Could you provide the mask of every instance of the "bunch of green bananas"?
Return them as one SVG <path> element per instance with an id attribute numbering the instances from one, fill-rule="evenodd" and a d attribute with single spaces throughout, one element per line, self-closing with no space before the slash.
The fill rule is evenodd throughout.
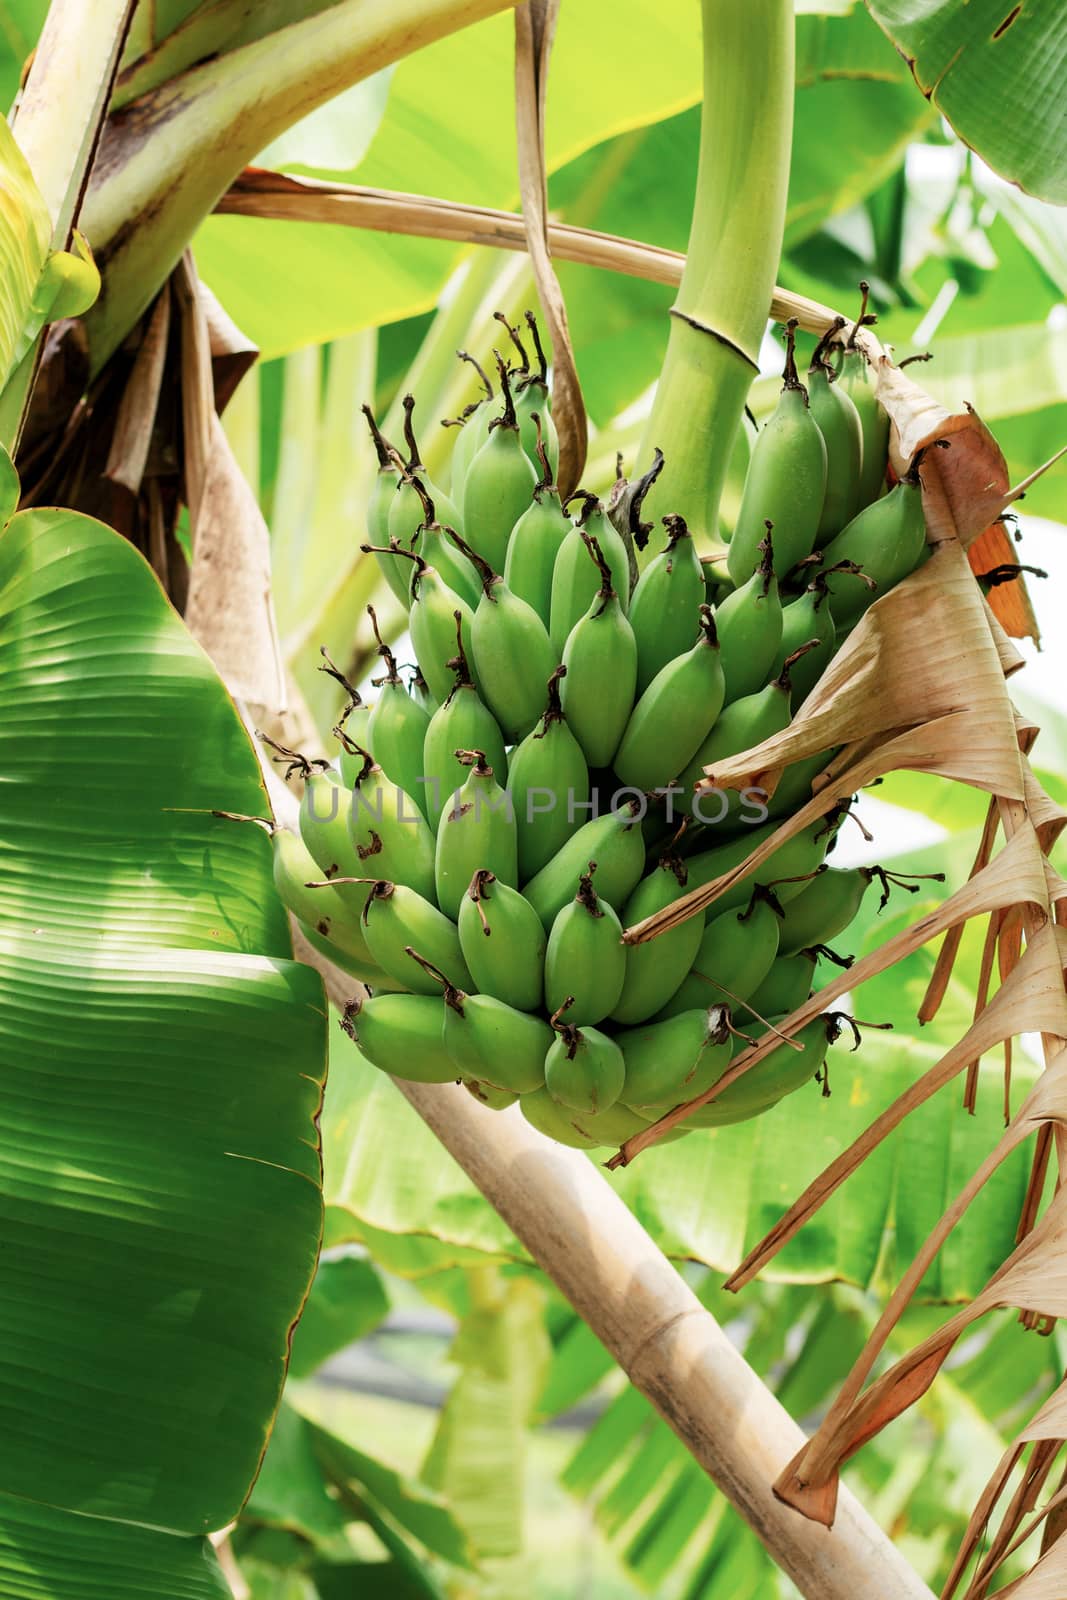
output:
<path id="1" fill-rule="evenodd" d="M 703 768 L 782 730 L 864 608 L 919 563 L 926 545 L 918 481 L 885 489 L 888 427 L 856 349 L 845 349 L 839 379 L 829 359 L 832 331 L 816 350 L 807 389 L 797 375 L 791 324 L 781 402 L 756 441 L 728 558 L 707 572 L 682 516 L 664 517 L 665 544 L 638 575 L 634 544 L 646 545 L 651 527 L 583 492 L 564 506 L 554 479 L 558 451 L 537 324 L 526 314 L 538 361 L 532 368 L 516 328 L 517 366 L 497 357 L 498 390 L 467 409 L 456 434 L 447 493 L 426 474 L 406 399 L 403 454 L 384 439 L 367 409 L 380 467 L 367 511 L 368 548 L 408 613 L 418 676 L 407 686 L 388 645 L 378 639 L 384 669 L 369 707 L 350 686 L 336 763 L 306 763 L 299 833 L 274 833 L 276 887 L 311 942 L 369 988 L 344 1021 L 368 1061 L 400 1079 L 462 1082 L 488 1107 L 518 1103 L 532 1124 L 563 1143 L 585 1147 L 618 1143 L 718 1080 L 738 1040 L 754 1040 L 812 993 L 819 958 L 855 917 L 873 871 L 826 868 L 835 824 L 816 823 L 780 848 L 749 881 L 656 939 L 629 947 L 622 931 L 740 863 L 810 791 L 812 763 L 789 772 L 770 806 L 760 793 L 694 795 Z M 820 1072 L 832 1025 L 821 1017 L 704 1109 L 693 1126 L 755 1116 Z"/>

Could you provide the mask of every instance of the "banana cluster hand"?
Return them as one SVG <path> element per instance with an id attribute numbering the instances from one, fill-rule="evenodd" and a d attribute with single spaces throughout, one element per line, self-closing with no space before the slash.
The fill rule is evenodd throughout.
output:
<path id="1" fill-rule="evenodd" d="M 328 658 L 326 668 L 348 692 L 334 765 L 275 748 L 305 779 L 298 834 L 273 829 L 275 885 L 309 940 L 369 988 L 343 1021 L 368 1061 L 393 1076 L 427 1082 L 457 1080 L 494 1110 L 514 1103 L 549 1136 L 582 1149 L 622 1140 L 722 1077 L 738 1039 L 756 1038 L 811 995 L 830 942 L 848 930 L 878 869 L 836 871 L 825 864 L 835 825 L 811 824 L 701 914 L 638 946 L 624 945 L 622 931 L 735 868 L 805 799 L 826 754 L 788 768 L 775 795 L 696 792 L 706 770 L 785 728 L 860 615 L 924 557 L 925 533 L 918 471 L 886 492 L 888 427 L 858 350 L 837 323 L 815 349 L 805 387 L 797 374 L 794 325 L 788 327 L 785 380 L 777 410 L 757 438 L 728 555 L 702 560 L 682 514 L 663 517 L 664 541 L 638 578 L 633 545 L 648 542 L 638 488 L 612 512 L 585 490 L 563 505 L 555 480 L 558 449 L 537 322 L 528 312 L 523 332 L 498 315 L 518 358 L 496 357 L 495 384 L 477 367 L 485 393 L 456 420 L 448 493 L 427 475 L 405 398 L 403 452 L 388 442 L 364 407 L 380 466 L 366 510 L 366 543 L 407 612 L 418 666 L 408 685 L 370 610 L 383 668 L 369 706 Z M 755 1117 L 820 1073 L 836 1025 L 822 1016 L 775 1050 L 677 1131 Z"/>

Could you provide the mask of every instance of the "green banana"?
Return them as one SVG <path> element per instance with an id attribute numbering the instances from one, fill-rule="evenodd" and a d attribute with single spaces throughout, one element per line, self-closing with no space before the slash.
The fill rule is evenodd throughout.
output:
<path id="1" fill-rule="evenodd" d="M 696 915 L 645 943 L 625 947 L 625 981 L 619 1001 L 610 1014 L 613 1022 L 621 1024 L 637 1024 L 658 1013 L 684 981 L 692 966 L 701 942 L 705 917 Z M 624 926 L 631 926 L 662 909 L 685 893 L 688 880 L 687 865 L 681 857 L 668 851 L 660 860 L 655 870 L 640 882 L 623 909 L 621 920 Z"/>
<path id="2" fill-rule="evenodd" d="M 921 483 L 917 460 L 908 478 L 898 483 L 885 496 L 864 508 L 824 550 L 822 574 L 830 595 L 830 609 L 837 628 L 851 627 L 875 600 L 885 594 L 917 566 L 927 547 Z M 859 572 L 848 570 L 854 563 Z"/>
<path id="3" fill-rule="evenodd" d="M 519 742 L 538 723 L 544 707 L 543 686 L 560 661 L 540 618 L 475 551 L 456 536 L 458 545 L 474 561 L 484 589 L 471 625 L 469 646 L 476 680 L 481 694 L 509 742 Z"/>
<path id="4" fill-rule="evenodd" d="M 678 656 L 659 672 L 634 707 L 614 759 L 614 768 L 623 783 L 648 792 L 684 771 L 715 723 L 724 702 L 725 686 L 712 609 L 705 603 L 700 603 L 698 642 L 685 654 Z"/>
<path id="5" fill-rule="evenodd" d="M 477 1079 L 468 1078 L 462 1080 L 464 1088 L 480 1103 L 493 1110 L 503 1110 L 516 1103 L 519 1097 L 515 1092 L 498 1089 Z"/>
<path id="6" fill-rule="evenodd" d="M 726 1070 L 732 1053 L 733 1039 L 724 1022 L 720 1007 L 683 1012 L 663 1021 L 652 1021 L 619 1033 L 616 1038 L 623 1054 L 626 1072 L 620 1097 L 627 1107 L 656 1113 L 704 1092 Z"/>
<path id="7" fill-rule="evenodd" d="M 563 647 L 563 664 L 568 670 L 560 692 L 564 713 L 591 769 L 609 767 L 632 711 L 637 679 L 637 647 L 633 630 L 614 588 L 611 571 L 604 558 L 597 539 L 586 537 L 589 552 L 600 571 L 601 585 L 587 612 L 576 622 Z"/>
<path id="8" fill-rule="evenodd" d="M 457 611 L 455 615 L 457 653 L 448 664 L 455 675 L 455 681 L 448 695 L 431 717 L 425 733 L 422 762 L 422 775 L 427 804 L 427 818 L 436 831 L 445 811 L 452 808 L 454 796 L 466 781 L 467 769 L 455 756 L 456 749 L 482 749 L 494 773 L 507 774 L 507 760 L 503 737 L 493 715 L 482 701 L 471 676 L 463 642 L 462 613 Z"/>
<path id="9" fill-rule="evenodd" d="M 517 329 L 510 324 L 501 312 L 494 313 L 494 318 L 505 327 L 518 353 L 521 365 L 510 373 L 513 383 L 514 402 L 523 447 L 536 470 L 539 465 L 538 440 L 542 435 L 553 474 L 558 466 L 559 451 L 558 440 L 550 414 L 547 365 L 535 316 L 532 311 L 526 310 L 525 320 L 534 342 L 539 368 L 536 373 L 531 370 L 528 356 Z M 541 419 L 541 428 L 534 423 L 535 415 Z"/>
<path id="10" fill-rule="evenodd" d="M 769 1109 L 784 1097 L 816 1078 L 823 1068 L 829 1043 L 836 1039 L 839 1027 L 833 1014 L 823 1014 L 814 1019 L 793 1036 L 794 1043 L 784 1041 L 751 1069 L 742 1075 L 715 1100 L 691 1114 L 686 1123 L 694 1128 L 715 1127 L 750 1119 Z"/>
<path id="11" fill-rule="evenodd" d="M 452 453 L 450 468 L 450 492 L 454 503 L 461 503 L 463 485 L 471 460 L 488 437 L 488 427 L 493 415 L 493 403 L 495 395 L 491 382 L 479 362 L 467 351 L 459 350 L 455 353 L 463 361 L 473 367 L 485 391 L 484 395 L 465 407 L 460 417 L 442 425 L 459 429 Z"/>
<path id="12" fill-rule="evenodd" d="M 444 975 L 412 946 L 407 953 L 417 965 L 436 977 L 443 987 L 444 1013 L 442 1037 L 457 1076 L 476 1079 L 498 1090 L 524 1095 L 544 1086 L 544 1060 L 552 1040 L 552 1030 L 546 1020 L 512 1008 L 494 996 L 467 993 L 448 982 Z"/>
<path id="13" fill-rule="evenodd" d="M 823 821 L 816 821 L 781 845 L 756 871 L 757 877 L 747 876 L 729 889 L 713 902 L 712 916 L 746 906 L 755 885 L 774 886 L 775 897 L 783 906 L 803 890 L 805 877 L 812 874 L 822 864 L 832 833 Z M 690 890 L 709 883 L 737 867 L 760 845 L 776 831 L 780 824 L 772 822 L 759 827 L 747 828 L 738 836 L 687 858 Z"/>
<path id="14" fill-rule="evenodd" d="M 343 876 L 382 876 L 414 890 L 430 901 L 435 900 L 434 871 L 435 836 L 412 798 L 387 777 L 366 751 L 363 762 L 350 791 L 342 790 L 343 801 L 340 808 L 357 864 L 345 866 Z M 359 890 L 361 912 L 368 890 Z M 314 842 L 308 838 L 309 849 L 319 859 Z M 337 875 L 326 871 L 325 877 Z"/>
<path id="15" fill-rule="evenodd" d="M 418 783 L 423 774 L 423 748 L 430 719 L 425 709 L 410 695 L 399 674 L 393 652 L 382 638 L 373 606 L 368 605 L 367 609 L 378 644 L 378 653 L 387 667 L 384 677 L 372 680 L 379 693 L 368 720 L 368 732 L 375 759 L 387 777 L 415 800 L 423 814 L 427 814 L 425 788 Z"/>
<path id="16" fill-rule="evenodd" d="M 297 925 L 307 942 L 336 966 L 365 985 L 372 986 L 375 993 L 405 990 L 407 985 L 395 983 L 371 961 L 364 961 L 348 952 L 332 940 L 321 935 L 314 926 L 298 919 Z"/>
<path id="17" fill-rule="evenodd" d="M 803 953 L 789 956 L 779 955 L 772 964 L 766 976 L 749 997 L 744 1007 L 738 1007 L 736 1014 L 740 1026 L 746 1027 L 746 1019 L 753 1017 L 765 1022 L 771 1018 L 790 1014 L 808 999 L 812 991 L 816 965 L 816 958 Z"/>
<path id="18" fill-rule="evenodd" d="M 540 415 L 535 411 L 531 417 L 537 429 L 537 449 L 542 474 L 534 485 L 532 502 L 517 520 L 509 538 L 503 576 L 508 587 L 535 610 L 547 629 L 550 621 L 552 577 L 559 550 L 573 525 L 563 509 L 542 436 Z"/>
<path id="19" fill-rule="evenodd" d="M 848 928 L 857 914 L 874 875 L 870 869 L 861 867 L 847 870 L 825 868 L 785 907 L 780 929 L 779 948 L 783 956 L 793 956 L 803 949 L 829 943 Z"/>
<path id="20" fill-rule="evenodd" d="M 783 623 L 783 610 L 774 569 L 772 524 L 767 521 L 765 538 L 759 543 L 760 563 L 755 572 L 717 607 L 715 617 L 725 683 L 726 704 L 755 693 L 766 684 L 780 643 Z"/>
<path id="21" fill-rule="evenodd" d="M 715 917 L 703 930 L 698 950 L 689 974 L 654 1020 L 662 1020 L 687 1010 L 721 1004 L 737 1007 L 749 998 L 766 976 L 779 950 L 780 917 L 767 896 L 756 893 L 746 911 L 729 910 Z M 803 893 L 792 904 L 800 903 Z"/>
<path id="22" fill-rule="evenodd" d="M 598 862 L 599 898 L 610 905 L 623 904 L 641 877 L 645 862 L 645 849 L 636 802 L 627 802 L 621 807 L 598 816 L 575 831 L 554 858 L 523 887 L 524 896 L 533 906 L 547 931 L 551 930 L 555 918 L 576 893 L 580 879 L 592 859 Z"/>
<path id="23" fill-rule="evenodd" d="M 458 595 L 462 601 L 473 609 L 480 598 L 481 586 L 477 573 L 469 560 L 457 547 L 452 537 L 452 530 L 443 526 L 437 518 L 435 503 L 421 477 L 409 473 L 411 486 L 422 504 L 423 518 L 410 544 L 402 544 L 402 554 L 419 554 L 427 565 L 435 568 L 445 585 Z M 408 583 L 414 587 L 415 577 L 412 573 Z M 410 605 L 412 596 L 410 592 L 405 603 Z"/>
<path id="24" fill-rule="evenodd" d="M 550 610 L 550 635 L 557 654 L 561 655 L 572 630 L 593 604 L 600 586 L 597 569 L 590 561 L 589 540 L 595 539 L 612 574 L 612 584 L 623 610 L 628 612 L 630 593 L 630 555 L 624 540 L 609 519 L 602 504 L 596 496 L 582 491 L 583 508 L 579 519 L 567 534 L 560 548 L 553 571 Z"/>
<path id="25" fill-rule="evenodd" d="M 476 870 L 488 869 L 503 883 L 516 888 L 518 881 L 516 829 L 510 799 L 497 782 L 482 750 L 456 750 L 456 759 L 470 769 L 466 781 L 442 817 L 437 834 L 434 870 L 437 902 L 446 915 L 456 921 L 464 895 Z"/>
<path id="26" fill-rule="evenodd" d="M 735 586 L 743 583 L 757 570 L 760 545 L 768 519 L 775 527 L 774 569 L 780 580 L 813 550 L 826 489 L 827 457 L 822 435 L 808 408 L 808 395 L 797 374 L 795 359 L 795 318 L 787 324 L 787 347 L 784 382 L 777 409 L 757 437 L 747 471 L 735 529 L 728 548 L 727 565 Z"/>
<path id="27" fill-rule="evenodd" d="M 408 668 L 412 674 L 408 684 L 408 691 L 411 697 L 425 712 L 428 721 L 438 707 L 437 701 L 430 691 L 429 686 L 420 668 L 417 663 L 409 664 Z"/>
<path id="28" fill-rule="evenodd" d="M 836 645 L 836 630 L 829 606 L 825 582 L 820 576 L 796 598 L 785 606 L 782 613 L 782 637 L 771 669 L 776 674 L 781 672 L 787 657 L 794 656 L 794 665 L 791 671 L 794 705 L 799 706 L 809 695 L 835 653 Z M 817 646 L 806 653 L 802 659 L 795 657 L 795 653 L 802 645 L 811 640 L 818 641 Z"/>
<path id="29" fill-rule="evenodd" d="M 890 424 L 888 415 L 878 401 L 867 358 L 855 344 L 855 330 L 843 348 L 839 381 L 842 389 L 853 401 L 860 420 L 862 436 L 862 457 L 855 502 L 858 509 L 877 501 L 885 490 L 888 459 Z M 867 315 L 869 284 L 861 281 L 862 305 L 856 328 L 876 319 Z"/>
<path id="30" fill-rule="evenodd" d="M 377 456 L 378 468 L 368 499 L 366 516 L 368 545 L 376 548 L 378 565 L 390 589 L 406 610 L 408 605 L 408 577 L 389 549 L 389 516 L 401 475 L 402 463 L 398 454 L 382 435 L 369 405 L 364 404 L 361 409 L 368 425 Z"/>
<path id="31" fill-rule="evenodd" d="M 619 1145 L 632 1136 L 646 1129 L 655 1118 L 651 1116 L 647 1117 L 619 1101 L 610 1107 L 597 1113 L 581 1112 L 570 1112 L 570 1119 L 572 1128 L 593 1140 L 595 1146 Z M 673 1131 L 661 1137 L 660 1143 L 670 1143 L 677 1135 Z"/>
<path id="32" fill-rule="evenodd" d="M 475 454 L 464 476 L 462 494 L 463 533 L 467 542 L 496 572 L 503 572 L 512 529 L 530 505 L 537 479 L 534 469 L 522 445 L 506 367 L 498 355 L 497 363 L 504 403 L 501 415 L 493 419 L 488 437 Z"/>
<path id="33" fill-rule="evenodd" d="M 286 829 L 274 827 L 271 831 L 273 879 L 276 891 L 285 906 L 301 923 L 315 930 L 321 938 L 353 960 L 359 962 L 366 971 L 365 981 L 369 983 L 380 973 L 363 934 L 358 915 L 335 888 L 314 889 L 306 887 L 310 881 L 321 878 L 321 869 L 300 837 Z"/>
<path id="34" fill-rule="evenodd" d="M 827 350 L 846 320 L 838 317 L 815 348 L 808 376 L 809 407 L 825 443 L 827 460 L 826 486 L 815 542 L 821 547 L 836 536 L 860 508 L 859 494 L 863 454 L 863 432 L 859 414 L 851 397 L 836 380 L 836 374 L 825 358 Z"/>
<path id="35" fill-rule="evenodd" d="M 440 986 L 406 955 L 407 946 L 415 945 L 457 987 L 475 987 L 464 960 L 455 923 L 414 890 L 380 879 L 371 886 L 362 919 L 367 946 L 372 958 L 385 973 L 415 993 L 439 995 Z"/>
<path id="36" fill-rule="evenodd" d="M 613 1039 L 594 1027 L 580 1028 L 572 1023 L 561 1022 L 554 1016 L 551 1023 L 557 1035 L 547 1052 L 545 1060 L 545 1084 L 551 1097 L 561 1105 L 575 1111 L 595 1113 L 609 1109 L 618 1099 L 625 1079 L 625 1064 L 621 1050 Z"/>
<path id="37" fill-rule="evenodd" d="M 546 1009 L 554 1016 L 566 1009 L 570 1025 L 581 1026 L 598 1023 L 614 1011 L 623 993 L 627 969 L 626 949 L 622 942 L 622 925 L 613 907 L 598 895 L 591 878 L 598 865 L 591 859 L 588 872 L 581 875 L 575 897 L 560 910 L 551 924 L 544 964 L 544 992 Z"/>
<path id="38" fill-rule="evenodd" d="M 679 787 L 693 798 L 693 815 L 698 820 L 717 827 L 745 819 L 746 812 L 761 803 L 762 791 L 707 791 L 694 795 L 695 786 L 704 780 L 708 767 L 712 770 L 731 757 L 755 746 L 788 726 L 790 719 L 790 690 L 778 677 L 758 692 L 738 699 L 723 707 L 714 725 L 679 779 Z"/>
<path id="39" fill-rule="evenodd" d="M 426 516 L 426 500 L 430 500 L 451 527 L 462 529 L 458 511 L 451 499 L 431 481 L 423 464 L 413 427 L 414 395 L 408 394 L 403 398 L 405 443 L 408 451 L 408 461 L 401 464 L 401 475 L 390 506 L 387 525 L 387 545 L 395 540 L 403 550 L 416 548 Z"/>
<path id="40" fill-rule="evenodd" d="M 560 697 L 560 681 L 568 671 L 562 664 L 548 678 L 548 704 L 538 729 L 530 733 L 511 753 L 508 769 L 507 791 L 511 797 L 517 830 L 519 878 L 525 883 L 547 864 L 566 841 L 572 830 L 575 810 L 587 807 L 591 786 L 585 757 L 563 714 Z"/>
<path id="41" fill-rule="evenodd" d="M 539 1132 L 559 1143 L 569 1147 L 590 1150 L 596 1148 L 601 1141 L 597 1138 L 582 1133 L 571 1120 L 571 1113 L 553 1100 L 545 1086 L 533 1092 L 524 1094 L 520 1097 L 519 1106 L 523 1116 Z"/>
<path id="42" fill-rule="evenodd" d="M 519 1011 L 539 1010 L 543 997 L 546 935 L 536 911 L 518 891 L 499 881 L 490 870 L 476 870 L 458 911 L 458 934 L 461 950 L 472 978 L 471 987 L 493 995 Z"/>
<path id="43" fill-rule="evenodd" d="M 351 1002 L 346 1006 L 341 1025 L 371 1064 L 392 1076 L 414 1082 L 439 1083 L 457 1080 L 457 1067 L 444 1045 L 445 1004 L 441 998 L 418 994 L 377 994 Z"/>
<path id="44" fill-rule="evenodd" d="M 403 550 L 394 541 L 390 548 L 403 565 L 406 559 L 415 565 L 411 583 L 409 629 L 418 660 L 434 698 L 441 703 L 451 691 L 451 673 L 449 665 L 454 651 L 456 612 L 461 615 L 464 643 L 469 650 L 473 627 L 473 614 L 467 604 L 417 552 Z M 377 547 L 361 546 L 367 552 Z"/>
<path id="45" fill-rule="evenodd" d="M 353 803 L 352 792 L 322 770 L 315 771 L 313 763 L 304 763 L 304 790 L 298 814 L 300 838 L 319 869 L 315 875 L 327 879 L 360 877 L 365 870 L 351 836 L 350 819 Z M 349 911 L 357 917 L 361 916 L 368 890 L 353 884 L 344 884 L 337 891 Z"/>
<path id="46" fill-rule="evenodd" d="M 637 692 L 641 694 L 668 663 L 687 649 L 691 641 L 693 619 L 705 598 L 703 569 L 685 520 L 679 516 L 666 516 L 662 520 L 667 532 L 667 545 L 642 572 L 632 595 L 628 614 L 637 645 Z"/>

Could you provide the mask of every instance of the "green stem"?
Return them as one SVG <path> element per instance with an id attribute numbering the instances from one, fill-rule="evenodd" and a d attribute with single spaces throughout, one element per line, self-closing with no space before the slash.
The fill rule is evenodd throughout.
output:
<path id="1" fill-rule="evenodd" d="M 666 467 L 649 498 L 648 515 L 679 511 L 702 541 L 718 538 L 718 508 L 729 460 L 748 389 L 757 372 L 760 342 L 766 325 L 782 243 L 789 173 L 794 87 L 794 0 L 703 0 L 704 93 L 697 190 L 685 269 L 673 311 L 666 357 L 638 460 L 646 462 L 657 445 L 665 451 Z M 652 543 L 642 555 L 645 563 L 656 553 Z"/>
<path id="2" fill-rule="evenodd" d="M 94 371 L 98 370 L 140 316 L 178 260 L 196 228 L 247 163 L 276 136 L 320 104 L 417 49 L 514 4 L 516 0 L 342 0 L 326 9 L 196 66 L 136 100 L 109 120 L 83 210 L 84 228 L 102 265 L 103 295 L 86 320 Z"/>

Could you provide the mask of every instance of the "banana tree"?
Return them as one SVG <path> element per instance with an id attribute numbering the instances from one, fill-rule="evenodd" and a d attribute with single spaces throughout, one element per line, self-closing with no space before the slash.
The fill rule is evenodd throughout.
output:
<path id="1" fill-rule="evenodd" d="M 296 602 L 280 633 L 270 598 L 267 525 L 240 471 L 240 418 L 225 433 L 218 420 L 255 355 L 186 254 L 192 238 L 213 285 L 237 276 L 214 207 L 295 221 L 245 221 L 257 279 L 272 277 L 268 227 L 316 229 L 315 216 L 457 241 L 488 236 L 484 220 L 459 217 L 444 174 L 438 204 L 242 170 L 314 108 L 365 85 L 357 117 L 369 145 L 383 109 L 381 72 L 437 40 L 471 58 L 460 30 L 507 8 L 497 0 L 382 5 L 160 6 L 55 2 L 17 101 L 4 153 L 6 223 L 3 429 L 20 471 L 7 465 L 0 654 L 8 685 L 5 1025 L 16 1048 L 8 1207 L 22 1292 L 12 1329 L 21 1377 L 4 1398 L 23 1447 L 7 1481 L 0 1551 L 12 1595 L 41 1573 L 48 1593 L 82 1594 L 87 1574 L 109 1592 L 226 1593 L 205 1533 L 231 1521 L 253 1480 L 279 1399 L 291 1329 L 309 1286 L 321 1228 L 317 1124 L 328 1012 L 320 979 L 298 962 L 271 881 L 267 831 L 233 819 L 271 817 L 241 708 L 278 716 L 287 694 L 285 653 L 308 639 L 307 603 Z M 833 1539 L 779 1502 L 771 1485 L 819 1517 L 825 1504 L 784 1471 L 803 1441 L 620 1203 L 585 1162 L 428 1085 L 405 1092 L 431 1126 L 807 1592 L 927 1592 L 862 1511 L 843 1494 Z M 669 251 L 572 240 L 578 262 L 606 258 L 680 289 L 647 443 L 671 438 L 671 460 L 655 496 L 681 496 L 701 533 L 713 540 L 768 309 L 793 310 L 817 333 L 830 313 L 773 288 L 786 212 L 794 56 L 792 6 L 763 0 L 740 28 L 733 8 L 706 0 L 701 166 L 686 268 Z M 615 93 L 589 94 L 587 62 L 598 19 L 580 7 L 570 36 L 566 11 L 550 84 L 583 95 L 584 128 L 551 142 L 544 113 L 552 8 L 519 8 L 519 169 L 526 221 L 509 238 L 530 248 L 569 396 L 560 418 L 576 472 L 584 423 L 563 302 L 546 253 L 545 174 L 621 128 Z M 338 333 L 431 306 L 455 256 L 415 238 L 381 245 L 352 229 L 337 264 L 370 262 L 368 301 Z M 650 80 L 629 130 L 700 100 L 689 16 L 659 18 L 661 54 L 642 63 Z M 1063 21 L 1030 8 L 993 30 L 1013 47 L 967 60 L 997 105 L 1040 49 L 1053 60 Z M 313 361 L 285 394 L 302 426 L 314 411 L 337 448 L 334 419 L 370 372 L 367 340 L 331 354 L 325 394 Z M 990 164 L 1053 198 L 1059 157 L 1051 115 L 1025 156 L 989 118 Z M 955 773 L 998 794 L 1007 833 L 1053 828 L 1001 748 L 994 777 L 954 753 Z M 926 80 L 973 17 L 896 17 L 873 8 Z M 318 1438 L 334 1491 L 356 1482 L 395 1512 L 404 1496 Z M 942 72 L 937 105 L 982 149 L 985 129 Z M 878 67 L 901 115 L 895 138 L 930 119 L 924 100 Z M 469 275 L 466 300 L 441 319 L 441 349 L 491 289 Z M 741 1404 L 762 1420 L 754 1435 L 728 1437 L 715 1412 Z M 334 621 L 341 637 L 371 580 L 364 565 Z M 507 204 L 516 188 L 507 151 L 490 198 Z M 561 1240 L 557 1225 L 565 1192 L 583 1224 Z M 426 1546 L 459 1561 L 460 1545 L 440 1528 Z M 28 1171 L 18 1156 L 28 1133 L 47 1155 Z M 410 281 L 388 302 L 382 280 L 399 265 Z M 511 23 L 491 35 L 509 76 Z M 538 1175 L 528 1194 L 507 1178 L 518 1164 Z M 973 630 L 974 608 L 957 584 L 958 619 Z M 904 394 L 894 416 L 905 434 L 916 404 Z M 1025 911 L 1035 948 L 1046 904 Z M 678 1372 L 689 1362 L 700 1392 L 681 1392 Z M 851 44 L 842 30 L 824 40 L 827 57 Z M 285 465 L 299 485 L 301 439 Z M 822 1491 L 838 1459 L 823 1450 Z M 73 771 L 88 804 L 70 803 Z"/>

